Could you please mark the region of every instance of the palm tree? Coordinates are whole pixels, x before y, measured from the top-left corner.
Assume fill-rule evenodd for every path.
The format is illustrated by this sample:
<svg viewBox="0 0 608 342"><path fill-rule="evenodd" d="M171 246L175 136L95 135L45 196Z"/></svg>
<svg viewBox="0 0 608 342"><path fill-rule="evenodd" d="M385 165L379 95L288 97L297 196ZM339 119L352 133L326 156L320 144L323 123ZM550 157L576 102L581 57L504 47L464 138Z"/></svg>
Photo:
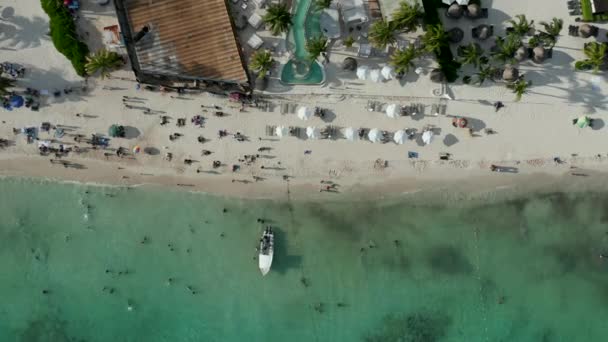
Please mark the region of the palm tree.
<svg viewBox="0 0 608 342"><path fill-rule="evenodd" d="M0 95L4 95L8 93L9 93L8 87L9 88L10 88L14 86L15 81L12 79L0 76Z"/></svg>
<svg viewBox="0 0 608 342"><path fill-rule="evenodd" d="M388 45L394 44L396 40L394 34L395 29L393 23L383 20L379 20L372 24L369 30L369 39L374 47L384 49Z"/></svg>
<svg viewBox="0 0 608 342"><path fill-rule="evenodd" d="M319 10L325 9L330 7L332 2L332 0L315 0L314 3L315 8Z"/></svg>
<svg viewBox="0 0 608 342"><path fill-rule="evenodd" d="M496 40L496 48L492 55L494 59L499 60L503 62L507 62L512 61L517 50L522 44L522 43L518 35L510 34L505 38L499 37Z"/></svg>
<svg viewBox="0 0 608 342"><path fill-rule="evenodd" d="M406 32L415 31L423 14L422 7L420 3L416 2L412 5L405 1L401 1L398 9L393 12L392 18L396 29L399 30L403 30Z"/></svg>
<svg viewBox="0 0 608 342"><path fill-rule="evenodd" d="M424 49L428 52L438 52L444 47L449 45L448 40L448 34L439 23L438 25L428 26L427 31L422 38Z"/></svg>
<svg viewBox="0 0 608 342"><path fill-rule="evenodd" d="M459 62L463 64L471 64L478 68L483 61L483 51L479 45L475 43L471 43L468 45L459 47L459 54L461 58Z"/></svg>
<svg viewBox="0 0 608 342"><path fill-rule="evenodd" d="M545 21L539 23L544 27L546 33L554 37L555 37L559 36L561 31L563 27L563 20L558 18L553 18L551 22L550 23L544 22Z"/></svg>
<svg viewBox="0 0 608 342"><path fill-rule="evenodd" d="M473 83L478 85L480 86L487 80L491 80L493 83L495 80L494 78L497 72L497 68L494 67L489 65L480 65L480 66L477 73L476 72L473 79Z"/></svg>
<svg viewBox="0 0 608 342"><path fill-rule="evenodd" d="M263 18L264 22L270 26L270 30L272 34L276 36L284 32L288 31L290 26L292 23L292 17L288 9L286 4L272 4L268 6L267 11Z"/></svg>
<svg viewBox="0 0 608 342"><path fill-rule="evenodd" d="M109 51L105 49L101 49L94 54L86 57L87 61L85 68L86 72L90 75L94 74L99 71L102 79L109 76L110 72L120 67L124 63L121 57L118 53Z"/></svg>
<svg viewBox="0 0 608 342"><path fill-rule="evenodd" d="M518 19L517 23L515 20L509 20L508 22L512 25L513 33L514 33L521 37L527 35L533 28L534 30L534 20L530 21L528 21L525 15L522 14L514 16Z"/></svg>
<svg viewBox="0 0 608 342"><path fill-rule="evenodd" d="M395 72L400 75L404 75L408 73L410 69L415 66L413 60L420 56L420 51L414 45L410 45L406 48L397 50L391 55L391 59L390 64L395 67Z"/></svg>
<svg viewBox="0 0 608 342"><path fill-rule="evenodd" d="M258 78L264 78L272 66L274 61L271 55L270 51L263 49L265 50L258 50L252 55L249 67L253 70L258 73Z"/></svg>
<svg viewBox="0 0 608 342"><path fill-rule="evenodd" d="M327 48L327 43L328 41L326 37L322 36L317 36L311 38L307 40L306 44L306 48L308 52L308 59L311 61L317 60L318 56L325 52Z"/></svg>
<svg viewBox="0 0 608 342"><path fill-rule="evenodd" d="M604 43L593 42L585 44L583 51L587 59L580 61L575 62L575 70L586 70L593 69L594 73L598 72L602 68L606 66L607 58L608 46Z"/></svg>
<svg viewBox="0 0 608 342"><path fill-rule="evenodd" d="M516 95L515 101L520 101L523 94L524 95L527 91L528 87L532 85L532 81L527 81L521 76L516 82L507 84L507 88L511 89Z"/></svg>

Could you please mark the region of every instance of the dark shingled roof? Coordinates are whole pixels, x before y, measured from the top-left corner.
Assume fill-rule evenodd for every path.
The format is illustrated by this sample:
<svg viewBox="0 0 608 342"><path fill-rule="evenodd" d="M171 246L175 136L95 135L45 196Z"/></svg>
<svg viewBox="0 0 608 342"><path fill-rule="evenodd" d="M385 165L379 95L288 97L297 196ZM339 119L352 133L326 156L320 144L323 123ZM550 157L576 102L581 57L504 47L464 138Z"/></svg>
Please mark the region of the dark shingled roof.
<svg viewBox="0 0 608 342"><path fill-rule="evenodd" d="M601 13L608 12L608 0L592 0L593 13Z"/></svg>
<svg viewBox="0 0 608 342"><path fill-rule="evenodd" d="M248 79L240 51L240 47L234 33L226 2L222 0L115 0L118 14L127 45L131 45L129 51L135 69L145 74L162 75L187 79L214 80L235 83L246 83ZM133 42L133 38L141 31L144 26L149 26L149 32L137 42ZM128 24L128 31L123 27Z"/></svg>

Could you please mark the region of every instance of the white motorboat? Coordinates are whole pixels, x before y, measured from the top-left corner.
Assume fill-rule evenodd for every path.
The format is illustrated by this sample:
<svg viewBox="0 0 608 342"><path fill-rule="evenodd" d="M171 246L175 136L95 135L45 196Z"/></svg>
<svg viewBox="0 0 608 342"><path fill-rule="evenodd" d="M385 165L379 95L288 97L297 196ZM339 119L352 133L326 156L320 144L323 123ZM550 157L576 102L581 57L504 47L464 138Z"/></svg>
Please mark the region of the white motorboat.
<svg viewBox="0 0 608 342"><path fill-rule="evenodd" d="M274 234L271 227L267 227L264 232L260 240L259 255L258 259L259 261L259 269L264 277L270 270L272 263L273 258L274 242Z"/></svg>

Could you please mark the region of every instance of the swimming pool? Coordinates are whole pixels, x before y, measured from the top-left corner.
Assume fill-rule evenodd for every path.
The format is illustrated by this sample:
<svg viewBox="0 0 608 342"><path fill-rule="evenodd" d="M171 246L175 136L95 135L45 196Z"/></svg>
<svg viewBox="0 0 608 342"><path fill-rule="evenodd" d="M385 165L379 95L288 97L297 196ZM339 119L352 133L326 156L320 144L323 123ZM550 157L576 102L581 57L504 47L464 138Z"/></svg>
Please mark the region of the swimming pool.
<svg viewBox="0 0 608 342"><path fill-rule="evenodd" d="M320 12L315 11L313 7L313 0L296 0L296 8L293 20L293 24L288 36L288 40L289 46L293 48L294 56L291 60L284 65L281 74L281 81L286 84L320 84L324 82L325 74L323 66L317 62L310 62L307 58L306 42L308 38L321 35L320 22Z"/></svg>

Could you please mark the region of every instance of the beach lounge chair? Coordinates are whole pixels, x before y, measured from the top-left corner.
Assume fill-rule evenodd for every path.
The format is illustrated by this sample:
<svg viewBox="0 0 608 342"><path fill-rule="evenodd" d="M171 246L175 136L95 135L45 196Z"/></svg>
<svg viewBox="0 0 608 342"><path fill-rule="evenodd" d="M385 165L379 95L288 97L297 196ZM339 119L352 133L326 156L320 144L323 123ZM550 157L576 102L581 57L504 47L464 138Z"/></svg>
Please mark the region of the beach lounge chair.
<svg viewBox="0 0 608 342"><path fill-rule="evenodd" d="M266 125L266 135L269 136L276 136L276 126L268 125Z"/></svg>
<svg viewBox="0 0 608 342"><path fill-rule="evenodd" d="M264 42L257 34L253 34L249 39L247 42L247 46L248 44L252 49L256 50L260 48L262 46Z"/></svg>
<svg viewBox="0 0 608 342"><path fill-rule="evenodd" d="M358 52L358 57L360 57L367 58L371 56L372 51L372 47L370 44L364 43L365 44L360 44Z"/></svg>

